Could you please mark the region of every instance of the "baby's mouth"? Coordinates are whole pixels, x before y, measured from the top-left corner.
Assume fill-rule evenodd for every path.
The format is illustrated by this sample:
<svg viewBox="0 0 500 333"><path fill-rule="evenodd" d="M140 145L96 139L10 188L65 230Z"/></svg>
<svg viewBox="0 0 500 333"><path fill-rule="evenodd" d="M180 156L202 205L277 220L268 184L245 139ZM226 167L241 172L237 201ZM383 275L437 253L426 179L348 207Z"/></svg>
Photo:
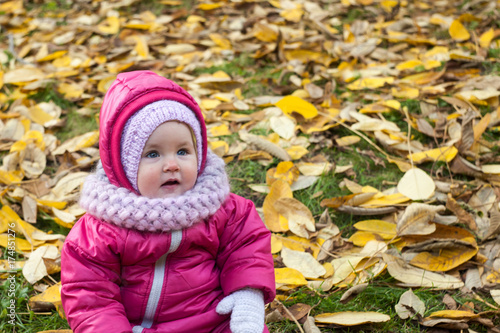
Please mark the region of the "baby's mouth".
<svg viewBox="0 0 500 333"><path fill-rule="evenodd" d="M163 186L169 186L178 185L179 183L179 181L177 180L170 180L166 181L166 182L161 185Z"/></svg>

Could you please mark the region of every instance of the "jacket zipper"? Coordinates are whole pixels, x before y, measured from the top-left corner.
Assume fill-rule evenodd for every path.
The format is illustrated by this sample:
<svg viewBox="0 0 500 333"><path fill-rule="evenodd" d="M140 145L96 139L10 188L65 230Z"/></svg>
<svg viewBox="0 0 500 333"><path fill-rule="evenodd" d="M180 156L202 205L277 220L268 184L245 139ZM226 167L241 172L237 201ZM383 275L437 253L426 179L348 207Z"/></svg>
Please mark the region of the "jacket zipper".
<svg viewBox="0 0 500 333"><path fill-rule="evenodd" d="M150 328L153 324L155 313L156 313L160 298L162 292L165 274L166 257L177 250L182 240L182 230L174 230L171 235L171 242L169 250L165 254L161 256L155 264L153 281L146 308L143 320L140 326L134 326L132 330L135 333L141 333L146 328Z"/></svg>

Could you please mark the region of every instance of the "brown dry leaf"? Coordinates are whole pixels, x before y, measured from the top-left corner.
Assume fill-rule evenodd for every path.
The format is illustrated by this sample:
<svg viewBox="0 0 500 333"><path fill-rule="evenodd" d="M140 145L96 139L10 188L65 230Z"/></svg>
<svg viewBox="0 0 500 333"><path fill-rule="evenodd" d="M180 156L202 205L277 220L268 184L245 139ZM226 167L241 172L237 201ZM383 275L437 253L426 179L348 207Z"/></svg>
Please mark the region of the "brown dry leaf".
<svg viewBox="0 0 500 333"><path fill-rule="evenodd" d="M404 213L398 221L397 224L397 236L410 235L423 235L430 234L436 230L435 224L431 223L436 213L445 211L445 206L435 206L419 203L411 203L406 209Z"/></svg>
<svg viewBox="0 0 500 333"><path fill-rule="evenodd" d="M471 214L461 207L459 203L450 195L452 194L448 194L448 196L446 204L446 208L453 212L453 214L457 216L458 220L462 223L466 224L471 230L477 230L477 225L474 219L471 215Z"/></svg>

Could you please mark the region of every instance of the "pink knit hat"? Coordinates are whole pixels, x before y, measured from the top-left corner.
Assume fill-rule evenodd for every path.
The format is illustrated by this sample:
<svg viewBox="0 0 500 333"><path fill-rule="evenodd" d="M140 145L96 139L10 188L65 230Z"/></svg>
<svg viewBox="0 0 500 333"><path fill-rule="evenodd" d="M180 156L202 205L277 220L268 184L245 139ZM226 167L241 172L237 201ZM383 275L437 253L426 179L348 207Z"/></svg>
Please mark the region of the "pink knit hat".
<svg viewBox="0 0 500 333"><path fill-rule="evenodd" d="M200 124L193 111L183 104L172 100L160 100L147 105L130 117L125 125L121 139L121 145L120 150L121 160L125 173L133 188L138 192L137 179L138 169L144 147L148 139L155 129L162 124L168 121L176 121L184 123L189 126L196 140L198 171L200 171L203 154L202 149L203 143Z"/></svg>

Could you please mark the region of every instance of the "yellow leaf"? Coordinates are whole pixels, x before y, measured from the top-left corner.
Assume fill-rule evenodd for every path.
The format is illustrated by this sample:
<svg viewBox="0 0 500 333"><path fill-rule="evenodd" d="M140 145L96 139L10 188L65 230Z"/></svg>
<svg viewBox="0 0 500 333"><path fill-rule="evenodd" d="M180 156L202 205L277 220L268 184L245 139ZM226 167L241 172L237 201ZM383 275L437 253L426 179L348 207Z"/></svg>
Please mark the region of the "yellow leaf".
<svg viewBox="0 0 500 333"><path fill-rule="evenodd" d="M281 250L283 246L283 243L280 238L276 237L275 233L274 235L273 233L271 236L271 253L274 254L279 253Z"/></svg>
<svg viewBox="0 0 500 333"><path fill-rule="evenodd" d="M285 149L292 160L298 160L310 152L305 148L301 146L292 146L290 147Z"/></svg>
<svg viewBox="0 0 500 333"><path fill-rule="evenodd" d="M264 221L268 229L273 232L283 232L289 230L288 221L282 215L278 213L274 206L276 202L281 198L293 198L293 194L288 183L282 180L275 180L271 186L269 194L266 197L263 204Z"/></svg>
<svg viewBox="0 0 500 333"><path fill-rule="evenodd" d="M29 108L29 116L32 121L41 125L43 125L48 122L54 119L53 116L44 111L44 110L37 105L33 106L34 107Z"/></svg>
<svg viewBox="0 0 500 333"><path fill-rule="evenodd" d="M449 28L449 33L453 40L461 42L470 39L470 35L466 28L465 28L459 20L454 20L451 24Z"/></svg>
<svg viewBox="0 0 500 333"><path fill-rule="evenodd" d="M77 84L61 83L58 87L58 92L64 95L64 97L68 99L77 98L81 97L84 92L84 89L78 85Z"/></svg>
<svg viewBox="0 0 500 333"><path fill-rule="evenodd" d="M281 109L285 113L289 115L296 112L303 116L305 119L309 119L313 118L319 114L315 106L299 97L293 96L286 96L279 100L275 105Z"/></svg>
<svg viewBox="0 0 500 333"><path fill-rule="evenodd" d="M394 194L378 196L366 201L359 206L361 206L367 208L374 208L385 207L395 205L409 201L410 199L404 195L400 193L394 193Z"/></svg>
<svg viewBox="0 0 500 333"><path fill-rule="evenodd" d="M120 26L119 18L114 16L109 16L101 23L97 26L98 30L103 33L106 34L112 35L113 34L117 34L119 30Z"/></svg>
<svg viewBox="0 0 500 333"><path fill-rule="evenodd" d="M11 185L12 183L16 183L21 182L24 176L20 170L9 171L5 171L1 169L0 170L0 183L2 183L6 185Z"/></svg>
<svg viewBox="0 0 500 333"><path fill-rule="evenodd" d="M271 28L270 26L260 23L256 23L254 27L254 36L258 39L263 42L267 42L267 43L276 41L278 37L278 34L276 30Z"/></svg>
<svg viewBox="0 0 500 333"><path fill-rule="evenodd" d="M210 136L216 137L221 136L230 135L232 134L227 125L225 124L221 124L221 125L210 128L209 132Z"/></svg>
<svg viewBox="0 0 500 333"><path fill-rule="evenodd" d="M41 58L40 59L36 59L37 62L40 62L52 60L59 58L66 54L69 51L65 50L61 50L63 51L57 51Z"/></svg>
<svg viewBox="0 0 500 333"><path fill-rule="evenodd" d="M203 3L198 5L198 8L205 11L208 11L222 7L224 5L221 1L220 3Z"/></svg>
<svg viewBox="0 0 500 333"><path fill-rule="evenodd" d="M391 317L385 314L380 313L376 312L358 312L346 311L348 312L325 313L318 315L314 317L316 322L321 323L333 324L345 326L353 326L370 323L380 323L389 321Z"/></svg>
<svg viewBox="0 0 500 333"><path fill-rule="evenodd" d="M28 130L23 136L21 140L29 144L30 143L34 143L36 147L40 148L42 150L46 149L45 148L45 143L43 139L43 135L41 132L33 130Z"/></svg>
<svg viewBox="0 0 500 333"><path fill-rule="evenodd" d="M408 87L402 86L404 87L395 88L391 88L391 92L394 97L405 99L414 99L418 98L419 94L419 89L415 88Z"/></svg>
<svg viewBox="0 0 500 333"><path fill-rule="evenodd" d="M421 252L410 261L410 264L430 271L445 272L457 267L466 262L476 255L479 249L462 246L456 246L458 247L453 247L442 249L436 254L428 252Z"/></svg>
<svg viewBox="0 0 500 333"><path fill-rule="evenodd" d="M32 297L29 300L29 307L32 309L36 309L37 307L41 307L46 310L46 304L49 303L53 304L61 317L64 318L64 312L62 309L62 304L60 292L61 288L61 282L59 282L52 286L47 289L42 293ZM37 333L72 333L72 330L52 330L50 331L40 331Z"/></svg>
<svg viewBox="0 0 500 333"><path fill-rule="evenodd" d="M67 204L66 202L52 201L46 200L36 199L37 203L40 205L52 208L60 209L64 209L65 208Z"/></svg>
<svg viewBox="0 0 500 333"><path fill-rule="evenodd" d="M221 101L217 99L214 99L206 98L201 100L200 107L201 107L206 110L210 110L214 109L221 104Z"/></svg>
<svg viewBox="0 0 500 333"><path fill-rule="evenodd" d="M284 10L281 13L280 11L280 16L281 16L287 20L293 22L297 23L300 22L304 13L304 12L301 7L296 7L296 8Z"/></svg>
<svg viewBox="0 0 500 333"><path fill-rule="evenodd" d="M440 72L435 72L431 71L429 72L419 73L404 77L401 81L408 81L418 85L423 85L428 84L440 78L444 73L444 71Z"/></svg>
<svg viewBox="0 0 500 333"><path fill-rule="evenodd" d="M394 0L382 0L380 4L381 4L382 8L388 13L391 13L394 7L398 5L399 2Z"/></svg>
<svg viewBox="0 0 500 333"><path fill-rule="evenodd" d="M351 242L356 246L362 247L366 245L369 241L382 241L384 240L381 235L376 233L365 231L356 231L348 240ZM389 238L390 239L393 237Z"/></svg>
<svg viewBox="0 0 500 333"><path fill-rule="evenodd" d="M347 86L348 89L353 90L374 89L382 87L386 84L392 84L394 81L394 77L370 77L366 78L361 78L352 83Z"/></svg>
<svg viewBox="0 0 500 333"><path fill-rule="evenodd" d="M338 146L342 147L349 146L353 145L357 143L361 140L359 136L353 135L349 135L351 136L346 136L339 138L335 140Z"/></svg>
<svg viewBox="0 0 500 333"><path fill-rule="evenodd" d="M487 113L473 128L474 136L474 140L476 141L480 139L483 134L486 130L490 122L491 114L492 113Z"/></svg>
<svg viewBox="0 0 500 333"><path fill-rule="evenodd" d="M227 154L229 150L229 146L228 145L225 141L220 140L218 141L212 142L208 142L209 148L215 153L219 156L221 157Z"/></svg>
<svg viewBox="0 0 500 333"><path fill-rule="evenodd" d="M460 310L440 310L442 311L437 311L430 314L429 317L435 318L436 317L454 319L469 319L478 318L480 314L476 314L472 312Z"/></svg>
<svg viewBox="0 0 500 333"><path fill-rule="evenodd" d="M285 57L288 61L297 60L303 63L308 63L306 62L312 61L328 66L332 63L335 59L326 54L318 52L307 50L298 49L296 50L284 50Z"/></svg>
<svg viewBox="0 0 500 333"><path fill-rule="evenodd" d="M418 287L425 287L441 289L455 289L464 286L461 278L446 274L427 271L407 264L403 259L383 253L382 256L387 265L387 270L390 275L407 286Z"/></svg>
<svg viewBox="0 0 500 333"><path fill-rule="evenodd" d="M100 80L98 84L98 91L102 93L106 93L109 88L114 80L116 79L116 75L111 75L113 76L109 76Z"/></svg>
<svg viewBox="0 0 500 333"><path fill-rule="evenodd" d="M422 163L428 161L441 161L450 162L454 159L458 152L458 150L453 146L445 147L437 148L426 151L421 152L412 154L411 157L408 154L407 158L411 159L415 163Z"/></svg>
<svg viewBox="0 0 500 333"><path fill-rule="evenodd" d="M227 39L225 38L221 35L217 33L211 33L210 32L209 37L215 44L223 49L228 50L230 50L232 47L231 42Z"/></svg>
<svg viewBox="0 0 500 333"><path fill-rule="evenodd" d="M485 32L480 36L479 41L480 46L484 48L488 48L490 46L491 42L495 36L495 32L493 28L490 28L489 30Z"/></svg>
<svg viewBox="0 0 500 333"><path fill-rule="evenodd" d="M278 213L284 216L288 220L288 224L290 231L299 236L308 239L309 237L309 232L315 232L315 222L311 212L305 205L296 199L292 198L281 198L275 202L274 207Z"/></svg>
<svg viewBox="0 0 500 333"><path fill-rule="evenodd" d="M149 56L149 47L147 42L146 37L141 35L142 36L132 36L136 43L134 49L141 60L142 59L147 59Z"/></svg>
<svg viewBox="0 0 500 333"><path fill-rule="evenodd" d="M396 236L396 224L388 222L381 220L366 220L364 221L360 221L353 225L357 230L374 232L383 235Z"/></svg>
<svg viewBox="0 0 500 333"><path fill-rule="evenodd" d="M26 240L18 237L16 237L15 244L16 249L15 249L17 253L29 252L33 249L32 245ZM5 234L0 234L0 247L8 248L9 241L13 240L12 239L8 239L8 234L3 233Z"/></svg>
<svg viewBox="0 0 500 333"><path fill-rule="evenodd" d="M415 67L424 65L423 64L422 61L421 61L417 59L412 59L414 60L409 60L405 62L401 63L396 66L396 69L400 70L400 71L412 69L415 69Z"/></svg>
<svg viewBox="0 0 500 333"><path fill-rule="evenodd" d="M276 268L275 271L275 281L277 284L292 285L307 285L307 281L302 274L298 270L291 268L286 268Z"/></svg>
<svg viewBox="0 0 500 333"><path fill-rule="evenodd" d="M298 178L299 174L299 170L294 166L293 162L289 161L285 161L279 163L273 176L274 178L279 179L286 181L290 185Z"/></svg>

